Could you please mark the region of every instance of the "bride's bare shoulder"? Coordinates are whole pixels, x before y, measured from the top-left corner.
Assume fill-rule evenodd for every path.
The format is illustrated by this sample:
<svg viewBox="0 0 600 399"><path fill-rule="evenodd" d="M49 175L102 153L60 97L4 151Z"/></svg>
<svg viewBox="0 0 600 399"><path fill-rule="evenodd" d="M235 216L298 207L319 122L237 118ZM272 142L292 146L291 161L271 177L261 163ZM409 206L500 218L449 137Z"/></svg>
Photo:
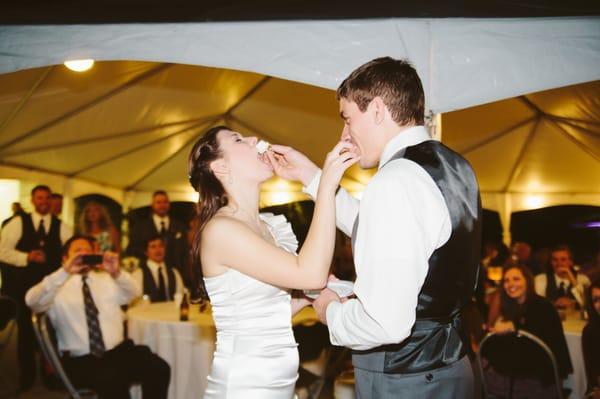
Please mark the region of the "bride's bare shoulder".
<svg viewBox="0 0 600 399"><path fill-rule="evenodd" d="M219 240L223 238L227 238L241 230L244 231L249 228L242 222L237 219L227 215L217 214L211 218L211 220L207 223L202 232L202 239L205 240L213 240L211 239Z"/></svg>

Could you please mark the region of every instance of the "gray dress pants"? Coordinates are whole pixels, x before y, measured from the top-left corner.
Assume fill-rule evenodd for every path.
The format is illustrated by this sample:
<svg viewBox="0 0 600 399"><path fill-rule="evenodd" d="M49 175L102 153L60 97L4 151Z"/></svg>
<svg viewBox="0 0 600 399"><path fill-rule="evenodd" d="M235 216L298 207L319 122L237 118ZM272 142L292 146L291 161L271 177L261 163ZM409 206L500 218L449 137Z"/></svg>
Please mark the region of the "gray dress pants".
<svg viewBox="0 0 600 399"><path fill-rule="evenodd" d="M379 364L383 365L384 351L365 355L353 355L353 362L355 367L356 389L356 399L386 399L391 398L424 399L472 399L474 395L474 388L473 371L467 356L447 366L426 372L409 374L387 374L377 370Z"/></svg>

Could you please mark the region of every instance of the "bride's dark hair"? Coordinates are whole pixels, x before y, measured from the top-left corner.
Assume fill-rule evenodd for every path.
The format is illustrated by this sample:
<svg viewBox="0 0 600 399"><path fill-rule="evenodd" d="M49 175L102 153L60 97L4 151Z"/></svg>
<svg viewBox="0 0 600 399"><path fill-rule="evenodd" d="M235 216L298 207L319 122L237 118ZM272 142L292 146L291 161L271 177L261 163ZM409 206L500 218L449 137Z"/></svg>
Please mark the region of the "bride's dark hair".
<svg viewBox="0 0 600 399"><path fill-rule="evenodd" d="M216 126L207 130L195 144L190 153L188 160L188 173L189 181L193 188L200 194L197 206L197 226L194 236L191 256L192 254L193 279L194 277L197 286L200 290L200 295L206 298L206 293L204 284L200 258L200 250L201 234L205 226L209 222L219 209L228 204L228 198L225 190L221 182L215 175L210 167L211 162L220 158L222 154L218 141L218 133L224 130L232 130L226 126Z"/></svg>

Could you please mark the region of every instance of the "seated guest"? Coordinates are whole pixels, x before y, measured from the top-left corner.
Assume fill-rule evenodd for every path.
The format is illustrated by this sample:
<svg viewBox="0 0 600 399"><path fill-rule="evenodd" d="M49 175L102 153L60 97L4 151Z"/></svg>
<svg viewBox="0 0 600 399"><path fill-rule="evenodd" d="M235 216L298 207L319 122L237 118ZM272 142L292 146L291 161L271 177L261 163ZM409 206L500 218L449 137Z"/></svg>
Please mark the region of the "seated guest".
<svg viewBox="0 0 600 399"><path fill-rule="evenodd" d="M590 281L585 275L576 273L573 267L573 259L571 250L568 246L563 245L552 248L551 255L551 263L552 269L535 277L535 290L538 295L546 297L549 300L558 308L568 309L569 308L580 308L584 306L584 293L586 288L590 285Z"/></svg>
<svg viewBox="0 0 600 399"><path fill-rule="evenodd" d="M560 377L564 379L572 370L569 354L560 319L557 311L548 300L535 294L532 275L527 268L519 265L512 265L504 269L501 291L501 307L500 316L491 330L500 333L509 332L521 329L530 332L542 340L552 351L557 361ZM553 382L553 371L546 354L538 348L511 335L499 336L489 341L482 353L483 358L493 359L493 366L486 367L485 378L489 393L502 398L512 389L513 397L544 398L556 398L556 391ZM506 376L513 376L513 382L507 381Z"/></svg>
<svg viewBox="0 0 600 399"><path fill-rule="evenodd" d="M118 257L115 253L104 253L100 264L92 265L85 264L84 255L93 254L94 238L77 235L67 241L63 248L62 266L28 291L26 295L26 303L34 312L47 312L56 331L59 349L62 353L64 368L75 386L93 389L103 398L117 399L129 397L129 388L132 383L141 383L144 398L166 398L170 377L170 367L164 360L150 352L146 346L134 345L132 341L124 338L123 314L121 308L140 294L135 282L127 273L120 273Z"/></svg>
<svg viewBox="0 0 600 399"><path fill-rule="evenodd" d="M589 322L585 327L582 334L582 345L588 384L589 390L598 390L597 395L600 397L600 307L600 280L595 280L588 291L587 304L589 318Z"/></svg>
<svg viewBox="0 0 600 399"><path fill-rule="evenodd" d="M134 271L133 276L144 295L148 296L152 302L172 301L175 293L183 294L184 287L181 276L175 268L167 267L164 261L165 257L165 245L162 236L157 234L149 238L146 243L145 258L140 264L140 268Z"/></svg>

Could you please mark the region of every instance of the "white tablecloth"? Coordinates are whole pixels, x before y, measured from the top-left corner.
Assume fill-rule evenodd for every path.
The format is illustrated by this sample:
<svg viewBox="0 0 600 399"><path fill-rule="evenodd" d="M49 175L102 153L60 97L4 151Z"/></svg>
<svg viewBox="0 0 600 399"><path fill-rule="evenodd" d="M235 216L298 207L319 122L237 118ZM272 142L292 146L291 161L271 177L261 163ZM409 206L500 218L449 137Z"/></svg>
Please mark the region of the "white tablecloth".
<svg viewBox="0 0 600 399"><path fill-rule="evenodd" d="M563 321L563 328L573 368L573 374L568 377L566 386L572 390L570 398L584 398L587 382L581 342L582 331L587 321L580 320L579 313L573 313L568 316L567 320Z"/></svg>
<svg viewBox="0 0 600 399"><path fill-rule="evenodd" d="M128 335L135 343L149 346L152 351L162 357L171 367L171 381L169 389L169 399L178 399L201 398L207 385L207 377L210 367L215 346L215 332L213 320L209 312L200 313L198 305L191 305L190 310L189 322L179 322L179 310L172 301L132 307L127 313L128 317ZM141 399L141 388L133 388L132 397Z"/></svg>

